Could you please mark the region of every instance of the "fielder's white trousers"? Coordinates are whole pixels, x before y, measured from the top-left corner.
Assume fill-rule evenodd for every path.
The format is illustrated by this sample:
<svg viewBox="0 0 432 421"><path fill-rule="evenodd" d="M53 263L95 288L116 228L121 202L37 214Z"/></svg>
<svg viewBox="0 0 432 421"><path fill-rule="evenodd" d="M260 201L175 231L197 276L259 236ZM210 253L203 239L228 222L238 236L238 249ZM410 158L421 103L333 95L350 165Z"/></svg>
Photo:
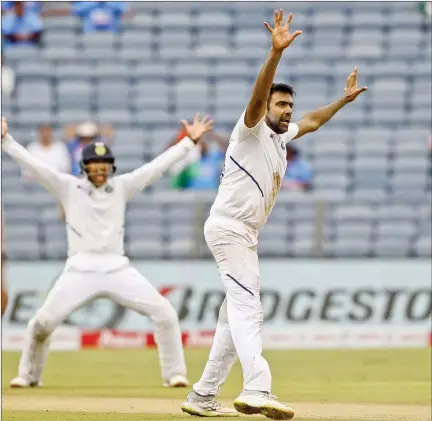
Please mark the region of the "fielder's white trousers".
<svg viewBox="0 0 432 421"><path fill-rule="evenodd" d="M157 344L161 364L163 381L167 381L174 374L186 375L186 368L181 339L181 333L177 314L167 299L162 296L149 281L134 268L129 265L107 273L82 271L67 266L49 293L46 300L35 316L29 323L24 347L19 366L19 376L33 382L40 381L49 346L50 336L54 329L66 319L73 311L98 298L107 298L119 304L151 318L155 326L155 340Z"/></svg>
<svg viewBox="0 0 432 421"><path fill-rule="evenodd" d="M207 243L216 261L218 268L226 293L226 297L220 310L215 336L206 367L201 378L194 386L194 390L201 395L216 395L220 385L224 383L238 355L243 371L243 390L271 392L271 373L268 363L262 356L262 344L261 333L263 322L263 311L260 298L260 285L258 255L256 247L250 246L239 236L218 226L210 218L206 223L204 232Z"/></svg>

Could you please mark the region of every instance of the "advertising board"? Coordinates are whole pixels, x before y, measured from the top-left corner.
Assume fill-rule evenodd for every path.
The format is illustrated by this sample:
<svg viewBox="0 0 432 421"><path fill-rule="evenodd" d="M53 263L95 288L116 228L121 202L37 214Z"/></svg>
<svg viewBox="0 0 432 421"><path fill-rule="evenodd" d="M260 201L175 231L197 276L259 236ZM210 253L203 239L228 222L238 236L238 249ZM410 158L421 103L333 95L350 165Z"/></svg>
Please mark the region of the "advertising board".
<svg viewBox="0 0 432 421"><path fill-rule="evenodd" d="M369 260L365 261L285 260L263 260L260 266L263 309L265 313L265 327L274 330L288 330L297 327L326 326L403 328L430 328L432 309L431 278L431 264L429 260L395 261ZM177 310L183 330L210 330L215 328L219 307L225 297L215 264L209 261L139 261L133 263L172 303ZM7 275L10 300L8 309L2 321L3 328L24 328L43 301L62 269L63 262L9 262ZM77 311L66 320L64 324L90 330L107 328L121 330L151 330L152 325L150 320L106 300L101 299Z"/></svg>

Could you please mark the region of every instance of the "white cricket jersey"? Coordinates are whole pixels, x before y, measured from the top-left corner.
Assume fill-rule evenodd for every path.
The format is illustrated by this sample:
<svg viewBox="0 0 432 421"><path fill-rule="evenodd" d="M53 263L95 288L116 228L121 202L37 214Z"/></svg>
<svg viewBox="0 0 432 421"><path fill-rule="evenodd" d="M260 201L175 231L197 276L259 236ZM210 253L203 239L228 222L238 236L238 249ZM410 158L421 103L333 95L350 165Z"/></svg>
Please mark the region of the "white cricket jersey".
<svg viewBox="0 0 432 421"><path fill-rule="evenodd" d="M116 269L128 263L128 259L124 255L124 239L125 211L126 203L131 197L156 181L176 162L186 156L195 145L191 139L185 138L149 163L144 165L132 172L110 178L104 186L97 188L86 178L80 178L59 172L33 158L28 151L14 140L11 135L7 135L2 147L20 166L29 171L34 178L38 181L61 202L65 212L67 233L69 264L80 269L87 269L107 271Z"/></svg>
<svg viewBox="0 0 432 421"><path fill-rule="evenodd" d="M264 226L274 205L278 193L287 168L286 153L286 144L296 136L299 130L297 124L290 124L287 132L281 135L276 133L267 126L264 117L254 128L249 128L244 124L245 111L237 123L232 133L226 154L224 168L218 193L210 212L210 217L223 217L242 222L247 231L257 231Z"/></svg>

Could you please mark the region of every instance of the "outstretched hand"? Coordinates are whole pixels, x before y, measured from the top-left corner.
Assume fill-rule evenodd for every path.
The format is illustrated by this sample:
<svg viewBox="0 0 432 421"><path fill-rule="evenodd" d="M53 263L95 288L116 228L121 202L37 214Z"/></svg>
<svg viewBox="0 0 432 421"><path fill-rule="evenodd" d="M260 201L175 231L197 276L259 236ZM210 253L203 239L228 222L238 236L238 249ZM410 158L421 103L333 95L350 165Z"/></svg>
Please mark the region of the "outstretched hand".
<svg viewBox="0 0 432 421"><path fill-rule="evenodd" d="M272 35L272 41L273 49L277 51L282 51L290 45L297 36L302 34L304 31L297 31L293 33L289 32L291 22L293 17L292 12L289 16L284 26L283 23L283 11L281 8L279 12L275 11L274 14L274 28L272 28L267 22L263 22L265 26Z"/></svg>
<svg viewBox="0 0 432 421"><path fill-rule="evenodd" d="M202 120L199 113L197 113L194 119L192 124L190 124L185 120L180 120L188 136L194 143L198 143L202 136L213 129L214 120L211 120L209 116L205 116Z"/></svg>
<svg viewBox="0 0 432 421"><path fill-rule="evenodd" d="M367 91L369 89L366 87L358 88L358 69L356 66L353 71L349 76L346 82L346 86L344 90L344 97L347 103L354 101L357 97L359 95L363 92Z"/></svg>
<svg viewBox="0 0 432 421"><path fill-rule="evenodd" d="M1 137L2 141L3 141L8 132L8 128L7 119L4 117L2 117L1 128Z"/></svg>

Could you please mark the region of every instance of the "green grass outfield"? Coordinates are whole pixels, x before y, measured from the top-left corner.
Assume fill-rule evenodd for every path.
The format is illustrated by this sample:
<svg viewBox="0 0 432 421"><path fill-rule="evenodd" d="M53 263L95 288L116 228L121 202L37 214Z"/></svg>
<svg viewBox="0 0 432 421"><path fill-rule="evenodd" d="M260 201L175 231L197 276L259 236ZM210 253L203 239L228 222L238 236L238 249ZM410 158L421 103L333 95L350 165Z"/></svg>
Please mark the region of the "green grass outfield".
<svg viewBox="0 0 432 421"><path fill-rule="evenodd" d="M295 419L310 420L341 420L358 421L362 420L387 421L399 419L430 421L431 383L431 353L429 349L413 349L409 350L322 350L300 351L265 351L273 373L273 392L284 402L292 402L297 414ZM43 379L44 388L20 390L11 390L8 386L10 379L16 376L19 352L2 352L2 382L3 420L37 421L66 421L177 420L194 419L181 413L179 406L189 390L181 389L166 389L162 387L156 350L86 350L77 352L54 352L50 354ZM194 382L199 378L208 355L208 350L186 350L190 381ZM239 393L242 381L240 367L237 363L220 393L220 398L229 404Z"/></svg>

